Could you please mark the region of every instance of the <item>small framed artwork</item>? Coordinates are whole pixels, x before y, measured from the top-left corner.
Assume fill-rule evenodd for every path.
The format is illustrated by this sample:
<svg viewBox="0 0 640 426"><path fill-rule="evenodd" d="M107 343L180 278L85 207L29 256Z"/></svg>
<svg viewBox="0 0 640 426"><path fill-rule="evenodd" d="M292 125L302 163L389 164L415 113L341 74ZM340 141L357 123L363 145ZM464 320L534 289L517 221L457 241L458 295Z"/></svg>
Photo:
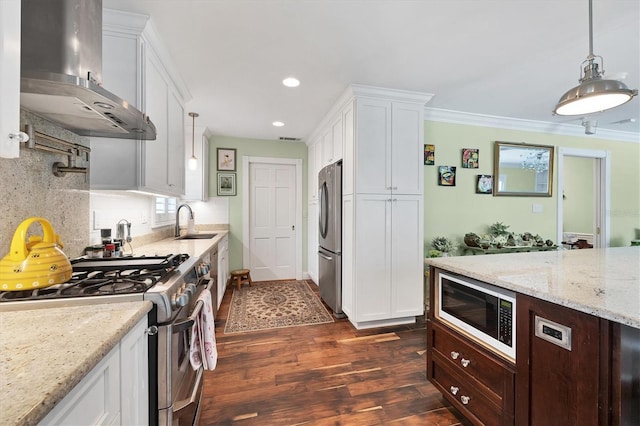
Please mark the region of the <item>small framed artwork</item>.
<svg viewBox="0 0 640 426"><path fill-rule="evenodd" d="M217 169L224 171L236 171L236 149L221 148L217 148Z"/></svg>
<svg viewBox="0 0 640 426"><path fill-rule="evenodd" d="M478 168L479 162L479 150L477 149L464 148L462 151L462 168Z"/></svg>
<svg viewBox="0 0 640 426"><path fill-rule="evenodd" d="M493 186L492 175L477 175L476 189L476 193L481 194L492 194L493 190Z"/></svg>
<svg viewBox="0 0 640 426"><path fill-rule="evenodd" d="M456 186L456 166L438 166L438 180L439 178L438 184L441 186Z"/></svg>
<svg viewBox="0 0 640 426"><path fill-rule="evenodd" d="M222 196L236 196L236 173L217 173L217 195Z"/></svg>
<svg viewBox="0 0 640 426"><path fill-rule="evenodd" d="M424 165L434 165L435 163L435 145L429 144L424 144Z"/></svg>

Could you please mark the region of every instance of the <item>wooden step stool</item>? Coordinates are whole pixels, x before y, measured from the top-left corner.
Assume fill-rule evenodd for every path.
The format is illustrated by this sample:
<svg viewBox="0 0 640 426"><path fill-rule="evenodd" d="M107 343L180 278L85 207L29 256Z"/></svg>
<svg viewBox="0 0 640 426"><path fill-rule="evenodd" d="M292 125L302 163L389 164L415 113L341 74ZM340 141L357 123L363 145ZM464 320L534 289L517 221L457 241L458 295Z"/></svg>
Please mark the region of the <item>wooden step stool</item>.
<svg viewBox="0 0 640 426"><path fill-rule="evenodd" d="M252 280L250 276L250 269L240 269L231 271L230 275L230 279L233 284L234 281L237 285L239 291L243 283L248 283L252 287Z"/></svg>

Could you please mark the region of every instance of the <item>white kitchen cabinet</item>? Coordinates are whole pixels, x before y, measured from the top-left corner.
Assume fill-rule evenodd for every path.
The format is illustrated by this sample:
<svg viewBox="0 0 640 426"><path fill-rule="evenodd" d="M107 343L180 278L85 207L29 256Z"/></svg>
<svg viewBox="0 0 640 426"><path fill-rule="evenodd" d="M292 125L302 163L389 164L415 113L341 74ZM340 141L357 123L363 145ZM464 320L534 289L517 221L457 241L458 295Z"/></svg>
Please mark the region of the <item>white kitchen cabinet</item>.
<svg viewBox="0 0 640 426"><path fill-rule="evenodd" d="M193 143L193 154L197 159L197 168L191 171L187 166L185 174L185 191L184 200L193 201L208 201L209 197L209 143L208 138L210 134L209 130L204 127L195 126L195 135L193 135L193 126L187 125L185 135L185 164L188 164L188 160L192 155L192 141Z"/></svg>
<svg viewBox="0 0 640 426"><path fill-rule="evenodd" d="M147 114L156 127L157 139L149 141L138 141L107 138L91 138L92 157L90 172L90 186L92 190L135 190L171 196L182 196L185 191L185 149L184 132L185 114L183 106L189 95L185 85L175 71L170 59L147 17L104 9L103 14L103 84L120 97L126 99Z"/></svg>
<svg viewBox="0 0 640 426"><path fill-rule="evenodd" d="M405 91L353 85L346 92L334 108L339 110L341 115L343 173L342 308L356 328L363 328L412 322L423 313L423 254L424 250L423 177L423 107L432 95Z"/></svg>
<svg viewBox="0 0 640 426"><path fill-rule="evenodd" d="M149 421L149 413L148 340L147 328L148 324L146 315L120 342L121 389L120 396L122 425L147 425Z"/></svg>
<svg viewBox="0 0 640 426"><path fill-rule="evenodd" d="M318 283L318 234L319 230L318 217L318 202L316 200L308 203L308 214L307 218L308 234L307 240L308 242L308 273L311 279L316 283Z"/></svg>
<svg viewBox="0 0 640 426"><path fill-rule="evenodd" d="M322 153L321 162L321 168L327 165L334 163L342 158L343 129L342 128L342 118L341 114L339 114L331 120L321 134Z"/></svg>
<svg viewBox="0 0 640 426"><path fill-rule="evenodd" d="M350 286L354 292L350 320L360 326L371 321L400 319L423 314L422 291L422 268L416 268L423 263L423 226L422 197L409 195L392 196L377 194L358 194L356 198L355 223L353 230L353 239L355 243L353 265L355 286Z"/></svg>
<svg viewBox="0 0 640 426"><path fill-rule="evenodd" d="M19 158L19 143L17 135L20 130L19 126L20 104L20 46L21 4L19 0L2 0L0 4L0 91L2 98L0 105L0 157L7 158Z"/></svg>
<svg viewBox="0 0 640 426"><path fill-rule="evenodd" d="M217 280L218 298L217 303L219 308L226 289L227 282L229 278L228 238L228 233L219 241L218 246Z"/></svg>
<svg viewBox="0 0 640 426"><path fill-rule="evenodd" d="M317 200L318 194L318 174L321 168L322 160L322 143L320 139L316 137L308 146L308 181L309 185L308 190L308 197L309 201Z"/></svg>
<svg viewBox="0 0 640 426"><path fill-rule="evenodd" d="M148 425L148 366L146 329L148 324L146 315L71 391L66 397L59 402L39 424L45 425Z"/></svg>
<svg viewBox="0 0 640 426"><path fill-rule="evenodd" d="M357 117L356 122L358 138L354 153L354 164L356 188L357 193L378 193L422 194L423 182L422 166L423 156L417 155L423 151L424 138L423 111L424 105L413 103L398 102L381 99L361 98L356 100Z"/></svg>

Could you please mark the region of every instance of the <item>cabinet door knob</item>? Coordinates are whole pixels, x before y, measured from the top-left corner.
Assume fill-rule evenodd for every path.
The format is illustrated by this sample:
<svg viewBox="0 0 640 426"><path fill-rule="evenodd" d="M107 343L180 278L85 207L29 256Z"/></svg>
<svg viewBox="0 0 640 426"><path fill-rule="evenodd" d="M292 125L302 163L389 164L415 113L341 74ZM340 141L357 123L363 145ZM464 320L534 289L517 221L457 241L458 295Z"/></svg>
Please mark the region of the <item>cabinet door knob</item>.
<svg viewBox="0 0 640 426"><path fill-rule="evenodd" d="M469 360L462 358L461 361L461 365L466 368L470 363L470 360Z"/></svg>
<svg viewBox="0 0 640 426"><path fill-rule="evenodd" d="M29 140L29 136L27 133L23 132L18 132L16 133L9 133L8 137L10 141L17 141L21 143L27 142Z"/></svg>
<svg viewBox="0 0 640 426"><path fill-rule="evenodd" d="M471 397L462 395L460 398L460 399L462 403L462 404L467 405L470 401Z"/></svg>
<svg viewBox="0 0 640 426"><path fill-rule="evenodd" d="M460 388L452 385L450 388L451 393L454 395L456 395L458 393L459 389Z"/></svg>
<svg viewBox="0 0 640 426"><path fill-rule="evenodd" d="M459 352L453 351L452 350L450 354L452 359L456 360L459 356L460 355Z"/></svg>

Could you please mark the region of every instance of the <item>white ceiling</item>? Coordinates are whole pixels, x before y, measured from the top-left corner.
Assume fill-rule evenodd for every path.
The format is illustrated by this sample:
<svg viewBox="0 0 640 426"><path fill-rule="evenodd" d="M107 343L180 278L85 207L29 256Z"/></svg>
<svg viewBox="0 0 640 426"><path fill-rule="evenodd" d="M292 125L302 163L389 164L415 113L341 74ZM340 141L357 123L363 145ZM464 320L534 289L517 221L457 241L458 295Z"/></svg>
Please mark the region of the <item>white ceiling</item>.
<svg viewBox="0 0 640 426"><path fill-rule="evenodd" d="M579 82L580 65L588 53L588 0L254 0L103 0L103 7L149 15L173 59L192 96L185 109L200 113L196 126L207 126L214 134L261 139L284 137L306 138L350 83L427 92L435 95L426 107L478 114L554 123L580 125L581 117L553 117L551 112L560 96ZM637 90L640 86L640 0L594 0L594 54L603 56L605 72L609 75L626 72L626 85ZM593 114L591 118L598 121L598 128L640 134L640 96L631 102L608 112ZM301 79L301 86L295 89L286 88L280 83L287 75ZM276 120L285 122L285 127L275 128L270 124ZM634 118L636 123L612 124Z"/></svg>

